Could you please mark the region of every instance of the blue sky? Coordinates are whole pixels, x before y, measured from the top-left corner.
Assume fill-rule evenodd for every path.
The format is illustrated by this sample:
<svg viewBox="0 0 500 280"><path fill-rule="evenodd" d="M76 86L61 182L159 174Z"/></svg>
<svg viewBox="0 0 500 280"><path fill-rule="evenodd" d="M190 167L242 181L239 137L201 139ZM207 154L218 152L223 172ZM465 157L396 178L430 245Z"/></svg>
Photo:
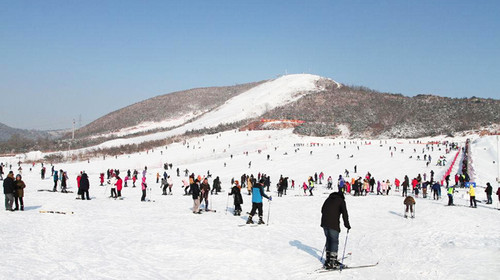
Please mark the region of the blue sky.
<svg viewBox="0 0 500 280"><path fill-rule="evenodd" d="M424 93L453 97L471 97L500 98L500 1L407 1L403 0L383 1L221 1L96 1L46 0L42 1L0 0L0 95L2 106L0 122L18 128L50 129L71 127L72 120L81 117L85 124L112 111L151 97L175 91L198 87L230 85L273 78L284 73L311 73L331 78L342 83L366 86L378 90L411 96ZM6 110L6 102L10 102L12 110Z"/></svg>

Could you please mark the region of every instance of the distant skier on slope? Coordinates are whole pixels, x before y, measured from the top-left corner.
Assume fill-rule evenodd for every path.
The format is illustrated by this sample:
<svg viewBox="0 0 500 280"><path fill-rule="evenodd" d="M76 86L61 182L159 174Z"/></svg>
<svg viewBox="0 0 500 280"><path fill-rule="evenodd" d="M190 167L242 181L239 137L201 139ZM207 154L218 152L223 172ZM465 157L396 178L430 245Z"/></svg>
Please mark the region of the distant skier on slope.
<svg viewBox="0 0 500 280"><path fill-rule="evenodd" d="M340 215L342 215L344 225L349 231L351 228L348 217L344 194L341 192L337 192L329 195L329 196L325 201L322 207L321 227L323 228L326 239L326 258L324 264L324 269L337 269L341 267L342 263L338 261L338 248L340 229Z"/></svg>

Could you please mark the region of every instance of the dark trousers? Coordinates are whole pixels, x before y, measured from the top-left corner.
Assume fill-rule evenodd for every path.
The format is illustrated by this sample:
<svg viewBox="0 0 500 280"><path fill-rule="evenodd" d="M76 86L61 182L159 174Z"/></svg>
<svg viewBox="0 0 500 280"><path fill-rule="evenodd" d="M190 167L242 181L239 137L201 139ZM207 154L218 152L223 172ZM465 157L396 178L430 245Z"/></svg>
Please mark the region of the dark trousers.
<svg viewBox="0 0 500 280"><path fill-rule="evenodd" d="M259 218L262 218L263 214L263 206L262 202L260 203L252 203L252 208L250 214L251 217L253 217L256 213L258 210L258 214Z"/></svg>
<svg viewBox="0 0 500 280"><path fill-rule="evenodd" d="M163 192L162 195L167 195L166 189L167 191L167 185L163 185L163 189L162 187Z"/></svg>
<svg viewBox="0 0 500 280"><path fill-rule="evenodd" d="M121 197L121 190L119 190L117 191L118 195L116 196Z"/></svg>
<svg viewBox="0 0 500 280"><path fill-rule="evenodd" d="M15 196L14 199L15 205L15 209L18 210L20 205L21 209L24 209L24 206L23 197L19 197Z"/></svg>
<svg viewBox="0 0 500 280"><path fill-rule="evenodd" d="M404 197L408 196L407 195L407 188L403 188L402 195Z"/></svg>
<svg viewBox="0 0 500 280"><path fill-rule="evenodd" d="M142 190L142 194L141 201L145 201L146 195L146 190L144 190L146 189Z"/></svg>
<svg viewBox="0 0 500 280"><path fill-rule="evenodd" d="M487 195L487 204L492 204L492 196L491 195Z"/></svg>
<svg viewBox="0 0 500 280"><path fill-rule="evenodd" d="M448 205L453 205L453 195L452 194L448 194L449 202L448 200Z"/></svg>
<svg viewBox="0 0 500 280"><path fill-rule="evenodd" d="M242 211L241 204L235 204L235 211L237 211L241 212Z"/></svg>
<svg viewBox="0 0 500 280"><path fill-rule="evenodd" d="M116 188L111 188L111 197L115 197L116 199L117 195Z"/></svg>
<svg viewBox="0 0 500 280"><path fill-rule="evenodd" d="M407 204L406 207L405 212L411 211L409 212L413 213L413 205L411 204Z"/></svg>
<svg viewBox="0 0 500 280"><path fill-rule="evenodd" d="M438 200L439 199L438 194L437 190L436 192L435 190L433 194L433 199L436 200Z"/></svg>
<svg viewBox="0 0 500 280"><path fill-rule="evenodd" d="M326 239L326 246L325 244L326 251L328 251L336 254L338 250L339 238L339 232L333 229L323 227Z"/></svg>
<svg viewBox="0 0 500 280"><path fill-rule="evenodd" d="M313 191L314 187L310 188L309 187L310 196L313 196L312 189Z"/></svg>
<svg viewBox="0 0 500 280"><path fill-rule="evenodd" d="M90 200L89 195L89 191L87 190L85 191L81 191L81 199L84 200L85 200L85 196L86 196L86 199L89 200Z"/></svg>
<svg viewBox="0 0 500 280"><path fill-rule="evenodd" d="M476 203L475 196L471 196L470 199L470 206L473 207L477 207Z"/></svg>
<svg viewBox="0 0 500 280"><path fill-rule="evenodd" d="M53 191L56 191L57 189L57 182L59 181L55 180L54 179L54 184Z"/></svg>

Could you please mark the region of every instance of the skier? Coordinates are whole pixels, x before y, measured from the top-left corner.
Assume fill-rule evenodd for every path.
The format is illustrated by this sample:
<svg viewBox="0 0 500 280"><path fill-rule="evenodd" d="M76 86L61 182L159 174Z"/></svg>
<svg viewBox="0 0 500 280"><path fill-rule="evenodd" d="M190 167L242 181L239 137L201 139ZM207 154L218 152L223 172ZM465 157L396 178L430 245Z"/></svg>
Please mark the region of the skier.
<svg viewBox="0 0 500 280"><path fill-rule="evenodd" d="M402 196L405 197L407 196L407 190L409 186L409 179L407 175L405 175L404 180L402 184L403 189Z"/></svg>
<svg viewBox="0 0 500 280"><path fill-rule="evenodd" d="M326 250L326 257L324 265L324 269L339 269L343 264L337 260L338 254L338 248L340 229L340 215L342 215L344 225L349 231L351 228L349 221L347 209L343 192L337 192L329 195L329 196L325 201L322 207L321 227L322 227L326 238L326 242L325 246Z"/></svg>
<svg viewBox="0 0 500 280"><path fill-rule="evenodd" d="M327 189L332 189L333 181L332 177L330 175L327 180Z"/></svg>
<svg viewBox="0 0 500 280"><path fill-rule="evenodd" d="M116 175L116 182L115 184L117 188L117 197L121 197L121 193L123 184L123 180L121 179L119 175Z"/></svg>
<svg viewBox="0 0 500 280"><path fill-rule="evenodd" d="M500 186L497 190L496 194L497 194L499 201L500 203Z"/></svg>
<svg viewBox="0 0 500 280"><path fill-rule="evenodd" d="M3 184L5 199L5 207L7 211L13 211L12 206L14 202L14 194L15 190L14 175L12 171L10 171L7 176L4 180Z"/></svg>
<svg viewBox="0 0 500 280"><path fill-rule="evenodd" d="M492 204L492 187L490 183L488 181L487 186L485 190L487 198L487 203L485 204Z"/></svg>
<svg viewBox="0 0 500 280"><path fill-rule="evenodd" d="M110 198L116 198L117 196L116 188L117 184L117 179L115 175L111 175L114 177L112 177L111 186L111 193Z"/></svg>
<svg viewBox="0 0 500 280"><path fill-rule="evenodd" d="M233 195L234 201L234 207L235 205L234 212L234 216L240 216L242 211L241 204L243 204L243 201L241 193L241 186L240 186L238 181L236 180L234 183L234 185L231 190L231 191L228 195L228 196Z"/></svg>
<svg viewBox="0 0 500 280"><path fill-rule="evenodd" d="M89 194L89 190L90 184L89 185L88 175L84 172L83 171L80 182L80 186L81 200L85 200L85 195L88 201L89 200L90 200Z"/></svg>
<svg viewBox="0 0 500 280"><path fill-rule="evenodd" d="M193 213L196 214L201 214L200 207L200 193L199 180L197 179L193 181L190 186L190 190L192 194L193 202Z"/></svg>
<svg viewBox="0 0 500 280"><path fill-rule="evenodd" d="M400 182L401 181L397 178L395 178L395 183L394 181L395 187L395 191L398 192L399 192Z"/></svg>
<svg viewBox="0 0 500 280"><path fill-rule="evenodd" d="M53 174L54 185L53 190L55 192L57 191L58 175L58 171L54 171Z"/></svg>
<svg viewBox="0 0 500 280"><path fill-rule="evenodd" d="M209 184L208 183L208 179L206 178L204 179L203 180L201 186L200 184L201 196L202 194L201 200L204 201L205 209L205 211L208 211L209 202L209 198L210 191L211 189Z"/></svg>
<svg viewBox="0 0 500 280"><path fill-rule="evenodd" d="M314 178L313 180L312 176L310 176L308 181L309 183L309 189L308 187L310 195L311 196L313 196L313 193L312 192L314 188L314 183L315 185Z"/></svg>
<svg viewBox="0 0 500 280"><path fill-rule="evenodd" d="M67 178L68 180L67 173L65 172L61 172L62 175L61 180L61 192L63 193L67 193Z"/></svg>
<svg viewBox="0 0 500 280"><path fill-rule="evenodd" d="M104 180L104 173L100 173L100 186L103 186Z"/></svg>
<svg viewBox="0 0 500 280"><path fill-rule="evenodd" d="M211 191L211 196L215 190L215 195L218 195L218 192L222 191L221 190L221 185L219 176L217 176L213 181L213 187Z"/></svg>
<svg viewBox="0 0 500 280"><path fill-rule="evenodd" d="M477 206L475 198L475 189L473 184L470 184L468 194L469 192L470 198L470 207L475 208L477 208Z"/></svg>
<svg viewBox="0 0 500 280"><path fill-rule="evenodd" d="M146 178L144 175L142 178L141 188L142 186L142 194L141 201L146 201L147 187Z"/></svg>
<svg viewBox="0 0 500 280"><path fill-rule="evenodd" d="M162 195L167 195L167 192L166 192L168 184L166 178L162 178L161 180L161 184L160 188L162 188Z"/></svg>
<svg viewBox="0 0 500 280"><path fill-rule="evenodd" d="M454 205L453 203L453 199L454 187L450 185L447 190L448 198L449 198L448 205L448 206L452 206Z"/></svg>
<svg viewBox="0 0 500 280"><path fill-rule="evenodd" d="M414 206L416 203L413 197L411 196L407 196L404 200L404 205L406 206L405 211L404 218L405 218L409 217L407 216L409 210L411 213L411 218L414 218L415 216L414 210Z"/></svg>
<svg viewBox="0 0 500 280"><path fill-rule="evenodd" d="M254 184L252 188L252 209L246 223L248 224L252 224L254 223L252 219L256 213L258 209L258 213L259 219L258 224L264 224L264 221L262 219L263 215L262 198L266 198L270 201L272 201L272 196L267 196L264 192L264 181L265 180L261 179L258 184Z"/></svg>

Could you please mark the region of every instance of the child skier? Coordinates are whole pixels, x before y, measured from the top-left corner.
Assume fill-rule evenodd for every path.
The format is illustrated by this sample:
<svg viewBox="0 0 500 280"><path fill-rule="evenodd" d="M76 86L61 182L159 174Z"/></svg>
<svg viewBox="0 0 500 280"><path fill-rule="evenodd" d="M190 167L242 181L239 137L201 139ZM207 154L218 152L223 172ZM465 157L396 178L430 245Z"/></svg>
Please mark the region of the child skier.
<svg viewBox="0 0 500 280"><path fill-rule="evenodd" d="M241 193L241 186L240 186L238 181L236 180L234 183L234 185L231 190L231 191L228 195L228 196L233 195L234 201L234 207L235 205L234 212L234 216L240 216L242 211L241 204L243 204L243 201Z"/></svg>

